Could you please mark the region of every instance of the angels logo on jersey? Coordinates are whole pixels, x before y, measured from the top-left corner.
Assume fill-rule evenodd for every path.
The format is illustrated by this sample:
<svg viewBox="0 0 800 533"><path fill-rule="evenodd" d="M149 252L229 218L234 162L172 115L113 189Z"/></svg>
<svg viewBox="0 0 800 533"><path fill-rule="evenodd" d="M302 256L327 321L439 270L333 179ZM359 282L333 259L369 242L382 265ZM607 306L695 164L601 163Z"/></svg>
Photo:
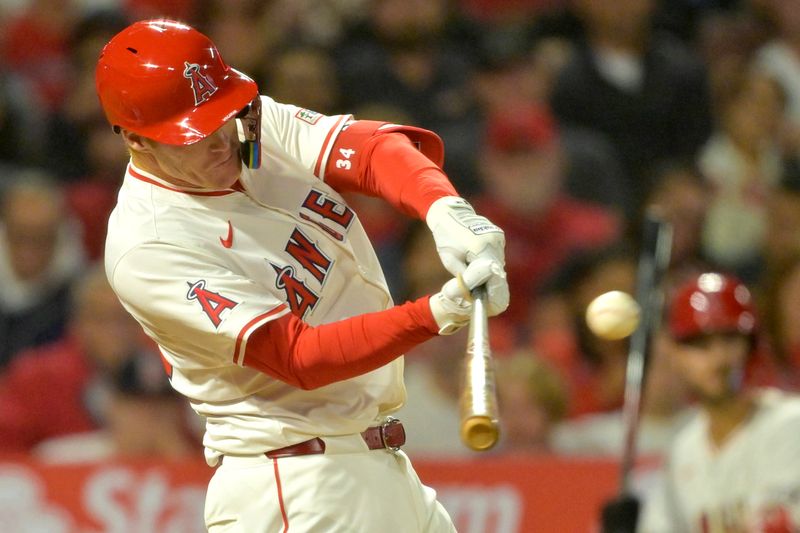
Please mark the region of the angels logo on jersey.
<svg viewBox="0 0 800 533"><path fill-rule="evenodd" d="M187 282L189 289L186 296L187 300L196 300L201 306L203 311L208 317L216 329L222 321L221 314L228 309L232 309L238 305L238 303L215 292L206 289L206 281L201 279L193 283Z"/></svg>
<svg viewBox="0 0 800 533"><path fill-rule="evenodd" d="M268 262L277 275L275 283L277 288L281 289L285 292L287 301L291 312L299 318L303 318L308 313L313 310L319 300L319 296L307 286L305 282L296 277L294 268L289 265L281 267L270 262Z"/></svg>
<svg viewBox="0 0 800 533"><path fill-rule="evenodd" d="M217 91L218 87L210 77L200 72L200 64L184 62L185 66L183 76L190 80L191 87L194 95L194 101L196 106L206 101Z"/></svg>

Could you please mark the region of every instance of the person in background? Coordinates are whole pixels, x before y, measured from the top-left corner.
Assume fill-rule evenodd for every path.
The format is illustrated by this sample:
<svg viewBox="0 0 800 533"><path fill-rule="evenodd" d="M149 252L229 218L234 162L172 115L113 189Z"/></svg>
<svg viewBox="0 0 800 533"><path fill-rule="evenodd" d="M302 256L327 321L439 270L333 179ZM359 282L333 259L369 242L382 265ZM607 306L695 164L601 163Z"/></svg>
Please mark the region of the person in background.
<svg viewBox="0 0 800 533"><path fill-rule="evenodd" d="M411 118L410 124L436 131L446 143L448 155L443 168L455 181L455 185L469 195L475 182L475 156L480 146L480 117L470 83L476 37L471 27L461 19L460 14L449 0L374 0L365 4L363 23L352 29L334 53L340 81L347 90L343 91L344 107L355 110L366 105L387 104L398 107Z"/></svg>
<svg viewBox="0 0 800 533"><path fill-rule="evenodd" d="M299 45L284 48L276 51L266 78L273 98L280 102L291 101L306 109L312 109L325 114L334 114L340 111L341 103L340 89L337 82L336 65L330 54L325 48ZM372 119L376 117L364 117Z"/></svg>
<svg viewBox="0 0 800 533"><path fill-rule="evenodd" d="M769 334L770 343L774 354L777 367L777 384L781 387L795 392L800 391L800 329L798 325L800 321L800 252L796 251L794 257L788 257L777 267L771 271L764 286L760 301L765 323L765 329Z"/></svg>
<svg viewBox="0 0 800 533"><path fill-rule="evenodd" d="M553 428L566 416L568 399L566 388L558 372L528 349L523 349L506 355L496 354L496 378L501 427L501 437L498 449L499 453L545 453L551 451L551 439Z"/></svg>
<svg viewBox="0 0 800 533"><path fill-rule="evenodd" d="M42 151L42 166L63 182L79 185L87 181L95 183L102 181L104 176L98 176L98 160L97 147L93 129L104 118L94 90L93 71L96 58L105 42L128 23L123 13L112 9L101 9L92 11L76 19L70 29L67 48L70 70L63 97L48 115L43 137L47 149ZM114 184L118 187L118 167L114 175ZM105 136L114 137L106 128ZM114 152L110 152L105 157L110 158ZM99 212L95 218L102 218Z"/></svg>
<svg viewBox="0 0 800 533"><path fill-rule="evenodd" d="M783 167L783 176L767 200L766 212L766 233L762 251L764 267L764 276L766 280L770 280L772 271L783 268L784 264L793 260L795 256L800 255L800 156L786 158Z"/></svg>
<svg viewBox="0 0 800 533"><path fill-rule="evenodd" d="M63 335L68 314L70 285L83 265L82 247L75 222L67 214L61 189L44 174L34 171L27 171L16 176L0 193L0 287L4 289L0 293L0 368L5 367L20 350L55 341Z"/></svg>
<svg viewBox="0 0 800 533"><path fill-rule="evenodd" d="M704 257L701 238L712 190L709 184L696 166L691 162L674 160L662 163L655 172L654 185L646 202L646 209L651 209L658 213L671 224L672 236L672 246L670 260L670 270L675 271L701 269L708 264L708 260Z"/></svg>
<svg viewBox="0 0 800 533"><path fill-rule="evenodd" d="M681 42L653 32L652 23L657 4L656 0L620 0L612 2L600 2L593 0L576 0L573 7L585 26L585 35L572 58L562 69L552 93L551 104L561 127L584 127L604 135L615 148L625 170L625 187L631 191L631 202L624 210L629 217L635 214L649 192L652 167L663 159L675 157L693 158L711 133L712 123L707 76L702 63Z"/></svg>
<svg viewBox="0 0 800 533"><path fill-rule="evenodd" d="M783 99L779 86L773 81L755 72L748 72L733 86L721 105L719 125L699 156L697 165L712 187L702 237L704 254L713 262L751 282L755 282L762 267L760 254L766 238L768 199L781 180L783 169L783 156L778 137L778 127Z"/></svg>
<svg viewBox="0 0 800 533"><path fill-rule="evenodd" d="M589 331L584 319L586 308L595 297L610 290L620 290L632 294L635 288L636 260L632 251L623 244L575 255L566 262L558 274L549 280L539 296L539 303L529 319L530 341L533 350L557 369L566 383L569 396L568 416L572 418L591 413L615 411L621 407L624 393L625 372L628 348L625 340L609 341L598 338Z"/></svg>
<svg viewBox="0 0 800 533"><path fill-rule="evenodd" d="M7 452L27 452L47 439L94 430L108 423L118 423L109 419L109 399L117 376L127 364L138 358L147 358L157 363L160 359L152 344L142 335L136 322L122 307L107 281L103 268L94 265L75 284L70 306L70 319L65 337L57 342L26 351L19 355L0 378L0 450ZM161 384L168 381L159 365Z"/></svg>
<svg viewBox="0 0 800 533"><path fill-rule="evenodd" d="M765 7L777 27L778 33L757 51L755 65L757 69L777 82L786 95L786 105L781 135L783 148L790 155L800 155L800 0L764 0L760 3Z"/></svg>
<svg viewBox="0 0 800 533"><path fill-rule="evenodd" d="M536 106L511 110L493 117L487 126L485 147L481 157L481 177L483 193L474 199L475 207L499 221L507 235L506 264L511 291L518 297L513 300L504 318L513 323L523 323L536 305L536 294L546 280L556 273L573 254L600 249L618 239L621 233L621 220L611 211L601 206L572 198L564 189L565 156L561 145L559 131L547 106Z"/></svg>
<svg viewBox="0 0 800 533"><path fill-rule="evenodd" d="M637 451L640 456L649 459L661 459L666 455L675 433L687 419L690 413L687 409L688 401L685 385L679 378L667 349L668 341L666 331L660 330L654 337L648 362L637 439ZM553 430L552 447L558 453L568 455L597 455L620 457L626 432L622 409L609 412L590 414L564 421Z"/></svg>
<svg viewBox="0 0 800 533"><path fill-rule="evenodd" d="M31 451L37 459L52 463L86 462L139 457L180 458L196 452L198 448L190 432L191 412L170 385L155 351L127 354L107 377L107 396L102 423L100 429L67 434L46 439Z"/></svg>
<svg viewBox="0 0 800 533"><path fill-rule="evenodd" d="M753 299L747 287L730 274L707 272L690 279L676 290L668 309L668 328L672 342L669 352L679 374L697 401L698 411L674 437L662 482L646 499L639 529L642 533L727 531L788 532L800 527L800 441L796 438L800 429L800 399L773 389L750 388L745 385L746 367L754 352L759 326Z"/></svg>

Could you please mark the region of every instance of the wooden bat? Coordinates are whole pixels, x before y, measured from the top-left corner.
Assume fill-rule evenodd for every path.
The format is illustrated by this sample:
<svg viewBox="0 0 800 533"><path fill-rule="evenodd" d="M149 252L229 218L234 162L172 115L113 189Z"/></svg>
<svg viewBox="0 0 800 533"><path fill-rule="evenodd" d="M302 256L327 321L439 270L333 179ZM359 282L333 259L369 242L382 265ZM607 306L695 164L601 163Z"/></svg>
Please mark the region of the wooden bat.
<svg viewBox="0 0 800 533"><path fill-rule="evenodd" d="M460 402L460 434L463 443L472 450L483 451L490 449L497 443L499 436L499 428L494 367L491 351L489 345L487 306L487 296L485 287L481 286L472 291L473 301L473 309L469 327L467 344L463 368L463 379Z"/></svg>
<svg viewBox="0 0 800 533"><path fill-rule="evenodd" d="M620 465L620 494L603 507L601 533L635 533L640 503L633 493L631 475L636 457L636 439L639 427L647 360L652 337L660 322L664 296L660 288L662 279L669 265L672 245L672 226L661 218L657 212L651 210L646 213L643 223L641 247L637 272L636 298L642 311L640 324L631 337L627 362L623 412L624 436L622 455Z"/></svg>

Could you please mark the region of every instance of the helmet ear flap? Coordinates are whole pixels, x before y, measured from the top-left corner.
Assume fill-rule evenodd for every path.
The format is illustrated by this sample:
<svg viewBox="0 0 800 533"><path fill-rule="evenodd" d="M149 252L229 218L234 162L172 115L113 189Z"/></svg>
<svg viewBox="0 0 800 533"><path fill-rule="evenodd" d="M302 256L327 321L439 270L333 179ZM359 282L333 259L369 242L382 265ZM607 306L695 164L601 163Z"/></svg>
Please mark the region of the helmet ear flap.
<svg viewBox="0 0 800 533"><path fill-rule="evenodd" d="M253 101L237 114L236 119L237 132L240 143L240 154L244 163L248 168L255 169L259 168L261 163L261 144L260 140L261 134L261 101L258 95Z"/></svg>

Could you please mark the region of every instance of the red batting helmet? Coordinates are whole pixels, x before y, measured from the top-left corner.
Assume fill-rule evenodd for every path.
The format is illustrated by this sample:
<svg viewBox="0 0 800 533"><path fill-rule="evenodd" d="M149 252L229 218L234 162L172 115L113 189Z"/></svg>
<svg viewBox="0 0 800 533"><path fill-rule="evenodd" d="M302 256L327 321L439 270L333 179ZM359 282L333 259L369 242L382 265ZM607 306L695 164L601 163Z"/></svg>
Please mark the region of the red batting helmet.
<svg viewBox="0 0 800 533"><path fill-rule="evenodd" d="M96 87L102 106L109 121L115 129L124 128L159 142L174 145L187 145L201 140L211 134L247 106L258 94L257 86L252 79L225 64L216 47L209 38L187 25L173 21L160 19L136 22L112 38L103 49L96 67Z"/></svg>
<svg viewBox="0 0 800 533"><path fill-rule="evenodd" d="M685 340L699 335L715 333L736 332L746 335L754 335L756 328L756 316L751 294L745 285L733 276L717 273L704 273L681 286L677 291L671 305L669 313L669 328L673 337L678 340Z"/></svg>

